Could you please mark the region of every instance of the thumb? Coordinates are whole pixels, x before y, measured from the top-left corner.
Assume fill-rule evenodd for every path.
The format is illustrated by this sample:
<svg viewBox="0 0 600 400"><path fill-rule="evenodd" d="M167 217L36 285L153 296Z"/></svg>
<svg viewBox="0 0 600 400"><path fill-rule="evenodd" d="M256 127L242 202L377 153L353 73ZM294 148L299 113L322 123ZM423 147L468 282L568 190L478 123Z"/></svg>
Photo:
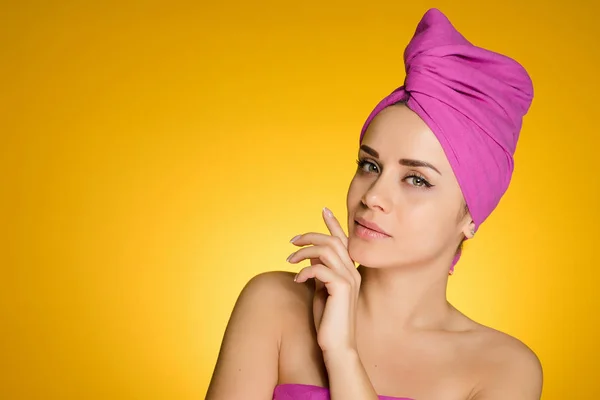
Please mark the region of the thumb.
<svg viewBox="0 0 600 400"><path fill-rule="evenodd" d="M314 324L317 331L319 330L321 321L325 307L326 302L328 295L327 289L324 283L318 279L314 279L315 285L313 300L313 314ZM317 258L310 258L310 264L313 265L321 263L321 260Z"/></svg>
<svg viewBox="0 0 600 400"><path fill-rule="evenodd" d="M315 294L319 293L319 292L325 288L324 283L317 279L315 279ZM318 258L310 258L310 263L311 267L313 265L320 264L322 263L320 259Z"/></svg>

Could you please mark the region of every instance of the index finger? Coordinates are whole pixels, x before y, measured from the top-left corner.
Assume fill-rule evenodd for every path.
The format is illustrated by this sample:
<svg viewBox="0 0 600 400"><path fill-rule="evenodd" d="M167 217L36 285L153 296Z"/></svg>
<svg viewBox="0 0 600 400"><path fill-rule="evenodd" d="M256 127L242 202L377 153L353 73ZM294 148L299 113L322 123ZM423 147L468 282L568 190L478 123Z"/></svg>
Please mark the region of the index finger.
<svg viewBox="0 0 600 400"><path fill-rule="evenodd" d="M323 218L327 227L330 232L332 236L338 237L342 242L347 249L348 239L339 222L330 210L326 207L323 207Z"/></svg>

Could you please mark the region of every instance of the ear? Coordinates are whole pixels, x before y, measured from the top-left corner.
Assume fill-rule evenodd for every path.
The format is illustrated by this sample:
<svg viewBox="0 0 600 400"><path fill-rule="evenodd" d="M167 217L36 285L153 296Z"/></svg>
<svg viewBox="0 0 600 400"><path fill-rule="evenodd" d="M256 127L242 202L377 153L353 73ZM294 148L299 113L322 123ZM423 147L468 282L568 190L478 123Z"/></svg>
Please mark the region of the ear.
<svg viewBox="0 0 600 400"><path fill-rule="evenodd" d="M471 217L470 213L466 213L464 217L461 222L463 235L468 239L472 239L474 237L475 231L475 224Z"/></svg>

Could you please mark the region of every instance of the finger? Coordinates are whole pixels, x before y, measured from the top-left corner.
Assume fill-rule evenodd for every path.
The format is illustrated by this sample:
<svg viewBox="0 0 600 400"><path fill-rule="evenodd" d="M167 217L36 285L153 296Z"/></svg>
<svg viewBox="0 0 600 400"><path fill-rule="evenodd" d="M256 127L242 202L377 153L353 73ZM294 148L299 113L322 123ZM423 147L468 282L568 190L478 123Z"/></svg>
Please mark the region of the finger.
<svg viewBox="0 0 600 400"><path fill-rule="evenodd" d="M340 256L345 262L347 261L353 265L354 265L353 261L350 259L347 248L339 237L315 232L311 232L306 234L298 235L292 239L291 243L297 246L318 245L325 246L329 246L333 247Z"/></svg>
<svg viewBox="0 0 600 400"><path fill-rule="evenodd" d="M305 247L291 254L287 261L294 264L307 259L318 259L320 264L324 264L328 267L344 275L348 274L348 269L334 248L330 246L317 245L313 246Z"/></svg>
<svg viewBox="0 0 600 400"><path fill-rule="evenodd" d="M323 283L319 280L315 278L315 290L313 298L313 321L318 332L320 325L326 305L327 299L329 295Z"/></svg>
<svg viewBox="0 0 600 400"><path fill-rule="evenodd" d="M320 295L321 292L325 292L325 296L327 292L323 290L324 286L323 282L319 281L320 280L315 280L315 295ZM322 263L320 262L322 261L318 258L310 258L310 265L314 265Z"/></svg>
<svg viewBox="0 0 600 400"><path fill-rule="evenodd" d="M332 236L338 237L347 249L348 243L348 239L344 231L336 217L333 214L327 207L324 207L322 214L326 225Z"/></svg>
<svg viewBox="0 0 600 400"><path fill-rule="evenodd" d="M347 249L338 237L324 234L312 232L297 236L292 239L292 244L299 246L312 245L316 246L331 247L333 248L350 274L357 283L360 283L360 275L357 270L354 261L351 259ZM295 256L297 252L293 252L288 258L287 261L292 262L300 262L303 258L296 258ZM310 257L310 255L304 254L305 258L316 258L320 262L327 263L326 259L319 260L318 256L314 257Z"/></svg>
<svg viewBox="0 0 600 400"><path fill-rule="evenodd" d="M301 283L313 278L323 282L330 296L343 291L347 292L352 286L351 282L323 264L315 264L304 268L297 274L295 280L297 283Z"/></svg>
<svg viewBox="0 0 600 400"><path fill-rule="evenodd" d="M350 275L355 283L356 284L360 285L361 279L360 274L356 268L356 266L348 253L348 249L344 246L339 238L334 236L322 234L322 233L311 232L294 237L292 243L298 246L313 244L314 246L321 247L332 247L341 260L347 272L339 272L346 276ZM291 262L298 262L305 258L316 258L320 264L321 263L330 264L326 259L319 259L320 255L314 256L304 253L297 257L296 255L299 251L290 254L286 261ZM331 267L337 269L337 264L331 264Z"/></svg>
<svg viewBox="0 0 600 400"><path fill-rule="evenodd" d="M303 246L311 244L327 244L329 239L331 235L315 232L309 232L304 234L298 235L291 239L289 242L297 246Z"/></svg>

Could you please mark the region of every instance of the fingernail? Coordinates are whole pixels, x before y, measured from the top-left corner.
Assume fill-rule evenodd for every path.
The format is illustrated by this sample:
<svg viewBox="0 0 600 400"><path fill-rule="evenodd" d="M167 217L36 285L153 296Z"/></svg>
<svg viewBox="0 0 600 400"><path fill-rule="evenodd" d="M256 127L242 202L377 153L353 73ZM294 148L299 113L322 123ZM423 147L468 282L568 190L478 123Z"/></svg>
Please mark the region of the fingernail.
<svg viewBox="0 0 600 400"><path fill-rule="evenodd" d="M290 243L292 243L300 237L302 235L297 235L293 237L290 241Z"/></svg>
<svg viewBox="0 0 600 400"><path fill-rule="evenodd" d="M286 261L289 262L289 261L295 253L294 251L293 253L292 253L287 257Z"/></svg>
<svg viewBox="0 0 600 400"><path fill-rule="evenodd" d="M297 276L298 278L299 273L297 273L294 278L294 282L298 281L297 280Z"/></svg>
<svg viewBox="0 0 600 400"><path fill-rule="evenodd" d="M333 215L333 214L326 206L325 208L324 206L323 211L327 216L332 217Z"/></svg>

